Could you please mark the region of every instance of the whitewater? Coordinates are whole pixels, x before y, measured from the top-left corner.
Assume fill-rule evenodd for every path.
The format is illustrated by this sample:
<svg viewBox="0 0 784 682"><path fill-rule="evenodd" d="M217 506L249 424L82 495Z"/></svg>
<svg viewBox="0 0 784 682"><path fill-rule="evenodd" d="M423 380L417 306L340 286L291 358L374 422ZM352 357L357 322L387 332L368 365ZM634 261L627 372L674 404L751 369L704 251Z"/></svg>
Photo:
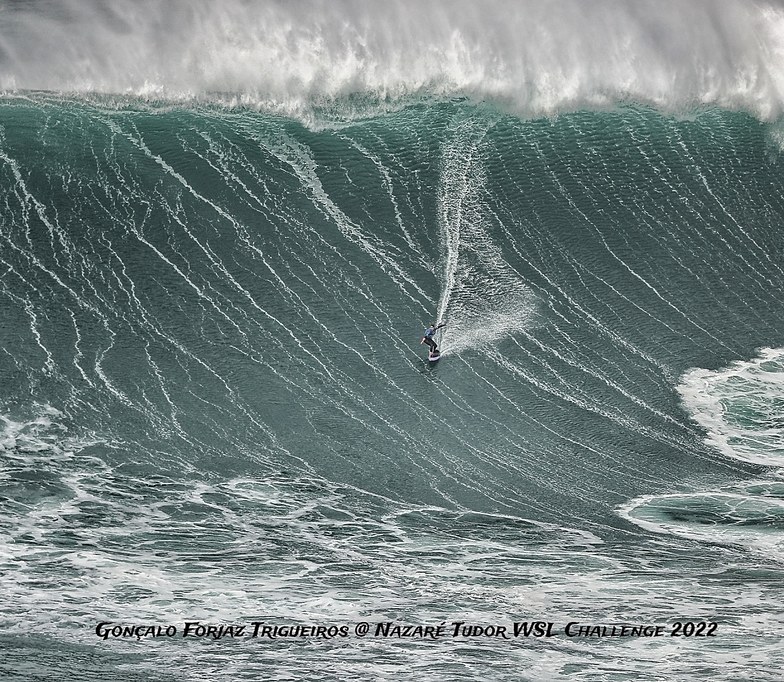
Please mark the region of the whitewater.
<svg viewBox="0 0 784 682"><path fill-rule="evenodd" d="M8 680L329 679L518 680L779 679L782 667L784 526L784 184L782 180L784 4L740 1L320 2L41 0L0 4L0 582L0 673ZM440 363L430 366L419 338L431 321L445 320Z"/></svg>

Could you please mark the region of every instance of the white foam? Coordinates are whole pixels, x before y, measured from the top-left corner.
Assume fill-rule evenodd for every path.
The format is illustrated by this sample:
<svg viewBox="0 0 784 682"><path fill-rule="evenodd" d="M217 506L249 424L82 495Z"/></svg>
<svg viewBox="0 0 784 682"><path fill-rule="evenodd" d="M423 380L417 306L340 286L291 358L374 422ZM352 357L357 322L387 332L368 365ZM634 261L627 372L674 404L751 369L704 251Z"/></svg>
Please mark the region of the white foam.
<svg viewBox="0 0 784 682"><path fill-rule="evenodd" d="M716 491L646 496L631 501L619 509L620 516L650 531L705 542L739 546L780 559L784 557L784 500L757 490L752 483L744 486Z"/></svg>
<svg viewBox="0 0 784 682"><path fill-rule="evenodd" d="M784 419L781 409L784 404L784 349L760 349L759 355L751 360L736 362L722 370L693 369L684 375L678 389L685 406L692 416L707 432L706 441L728 456L749 462L778 466L784 465Z"/></svg>
<svg viewBox="0 0 784 682"><path fill-rule="evenodd" d="M523 279L505 259L500 246L491 237L493 217L488 207L483 204L486 176L483 164L482 141L488 129L488 120L459 119L453 125L449 141L443 149L438 198L438 213L443 245L443 285L437 316L439 320L449 320L440 345L445 352L456 353L493 344L508 334L526 327L534 306L534 299Z"/></svg>
<svg viewBox="0 0 784 682"><path fill-rule="evenodd" d="M347 0L302 3L189 0L63 0L57 3L15 3L0 13L0 89L125 94L149 98L217 99L227 103L254 104L304 118L317 109L351 117L369 105L375 110L398 106L413 98L466 96L478 100L492 100L517 111L536 115L586 107L601 107L632 99L671 111L710 105L743 109L771 121L783 111L784 97L784 10L776 3L739 0L640 0L633 2L566 0L488 0L478 3L467 0L391 0L381 3Z"/></svg>

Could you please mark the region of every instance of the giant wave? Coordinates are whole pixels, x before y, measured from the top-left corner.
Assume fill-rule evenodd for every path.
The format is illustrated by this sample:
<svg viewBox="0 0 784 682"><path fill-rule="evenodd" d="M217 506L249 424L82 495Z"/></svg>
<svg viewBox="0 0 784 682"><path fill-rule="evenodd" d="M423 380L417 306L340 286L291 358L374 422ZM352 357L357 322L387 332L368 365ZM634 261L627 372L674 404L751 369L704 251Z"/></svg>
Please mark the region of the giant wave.
<svg viewBox="0 0 784 682"><path fill-rule="evenodd" d="M5 578L3 664L32 678L50 674L53 660L65 679L169 679L216 669L242 680L271 674L353 679L414 674L424 679L485 679L490 655L495 680L519 680L522 665L540 679L615 680L618 676L779 680L781 665L780 564L783 550L780 415L784 208L779 139L781 7L776 3L700 2L395 3L104 2L10 3L0 13L0 440L0 570ZM156 625L260 621L278 624L410 623L531 621L656 624L688 620L717 622L717 637L585 643L565 640L427 642L363 639L285 642L97 641L93 629L102 621ZM421 324L445 318L444 360L429 368L419 342Z"/></svg>

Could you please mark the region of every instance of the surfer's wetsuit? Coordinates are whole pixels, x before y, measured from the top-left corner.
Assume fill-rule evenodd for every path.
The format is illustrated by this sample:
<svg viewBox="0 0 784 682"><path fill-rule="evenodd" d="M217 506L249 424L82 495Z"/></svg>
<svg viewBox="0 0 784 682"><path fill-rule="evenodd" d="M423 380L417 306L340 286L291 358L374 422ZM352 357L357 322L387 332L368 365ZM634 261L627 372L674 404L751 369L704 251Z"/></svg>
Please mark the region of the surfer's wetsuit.
<svg viewBox="0 0 784 682"><path fill-rule="evenodd" d="M436 331L445 325L445 322L437 326L432 325L425 330L422 342L427 344L430 348L430 352L434 354L438 352L438 348L434 338Z"/></svg>

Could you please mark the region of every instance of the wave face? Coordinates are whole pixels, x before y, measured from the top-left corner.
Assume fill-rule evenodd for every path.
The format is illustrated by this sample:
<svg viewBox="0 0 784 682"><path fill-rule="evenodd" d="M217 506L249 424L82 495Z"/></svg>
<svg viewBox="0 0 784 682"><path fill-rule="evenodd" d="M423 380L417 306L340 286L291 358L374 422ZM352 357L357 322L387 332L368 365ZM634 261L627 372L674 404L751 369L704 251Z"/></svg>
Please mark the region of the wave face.
<svg viewBox="0 0 784 682"><path fill-rule="evenodd" d="M645 0L628 4L614 0L494 1L489 2L392 0L380 4L349 0L301 3L240 0L176 0L164 3L153 0L36 0L7 4L0 12L0 90L44 90L244 103L310 119L316 114L344 118L399 106L413 99L467 97L476 101L489 100L528 115L610 106L629 99L672 111L692 110L695 106L714 105L746 111L766 120L780 116L784 99L784 12L780 3L737 0Z"/></svg>
<svg viewBox="0 0 784 682"><path fill-rule="evenodd" d="M778 640L759 633L781 628L779 564L782 558L781 449L777 412L782 351L755 349L781 346L784 191L779 153L766 126L745 114L716 110L682 121L639 107L525 120L466 102L421 104L336 129L313 131L293 120L255 111L205 107L106 106L78 98L30 94L0 100L1 462L2 573L8 578L2 612L9 664L43 672L55 654L68 680L81 676L87 650L96 676L165 680L170 670L192 677L215 662L239 680L258 675L257 640L234 646L97 640L92 630L102 620L132 623L236 622L317 623L529 620L662 623L685 619L719 621L722 636L710 645L686 637L639 643L634 656L610 643L600 653L563 646L563 637L511 649L507 641L483 642L499 659L517 661L497 679L518 679L520 659L550 679L612 679L602 665L636 676L655 668L662 677L742 679L749 663L730 652L753 646L758 679L775 680L783 662ZM328 668L330 680L385 670L375 648L390 643L367 640L329 649L265 642L264 658L299 678ZM476 665L469 653L444 642L390 647L396 666L432 680ZM446 318L442 362L429 368L418 342L424 323Z"/></svg>

